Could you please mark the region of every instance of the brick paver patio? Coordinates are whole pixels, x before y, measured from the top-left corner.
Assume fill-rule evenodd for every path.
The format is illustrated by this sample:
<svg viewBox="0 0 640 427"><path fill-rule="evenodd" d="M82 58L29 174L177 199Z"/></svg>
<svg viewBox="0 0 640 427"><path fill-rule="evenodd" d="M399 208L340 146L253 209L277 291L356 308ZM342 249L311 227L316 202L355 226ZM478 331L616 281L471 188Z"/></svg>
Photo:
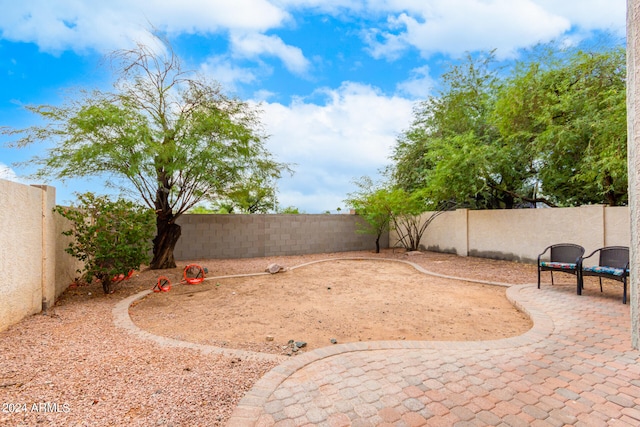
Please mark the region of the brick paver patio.
<svg viewBox="0 0 640 427"><path fill-rule="evenodd" d="M331 426L475 426L484 425L507 426L640 426L640 352L631 349L629 306L621 304L621 298L593 292L581 296L575 295L575 285L545 285L539 290L533 285L520 285L508 288L507 296L533 319L534 327L522 336L492 341L464 342L412 342L398 341L342 344L316 350L285 361L264 376L242 399L229 422L228 426L295 426L308 425Z"/></svg>

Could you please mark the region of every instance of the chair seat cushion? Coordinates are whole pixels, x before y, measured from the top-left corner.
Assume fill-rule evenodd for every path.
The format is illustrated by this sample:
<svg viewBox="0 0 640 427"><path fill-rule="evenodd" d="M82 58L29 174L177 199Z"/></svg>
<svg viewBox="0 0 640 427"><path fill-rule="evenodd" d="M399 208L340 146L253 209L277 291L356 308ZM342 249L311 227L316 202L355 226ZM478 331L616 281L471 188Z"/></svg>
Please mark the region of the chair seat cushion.
<svg viewBox="0 0 640 427"><path fill-rule="evenodd" d="M606 274L621 277L625 272L625 269L620 268L616 268L604 266L591 266L589 267L583 267L583 271L601 274ZM626 271L628 274L628 269Z"/></svg>
<svg viewBox="0 0 640 427"><path fill-rule="evenodd" d="M559 269L568 270L575 270L577 264L573 263L551 262L540 262L541 267L546 267Z"/></svg>

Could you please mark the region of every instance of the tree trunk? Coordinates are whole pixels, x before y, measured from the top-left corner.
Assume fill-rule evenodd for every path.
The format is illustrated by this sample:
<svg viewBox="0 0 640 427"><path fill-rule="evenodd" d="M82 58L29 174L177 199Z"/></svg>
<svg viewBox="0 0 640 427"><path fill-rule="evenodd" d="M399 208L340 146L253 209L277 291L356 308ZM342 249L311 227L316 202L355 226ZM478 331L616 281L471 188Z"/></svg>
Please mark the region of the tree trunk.
<svg viewBox="0 0 640 427"><path fill-rule="evenodd" d="M153 259L150 266L151 269L160 269L175 268L176 266L173 252L176 244L181 234L181 227L173 222L175 218L171 218L170 220L163 220L160 214L157 219L157 234L153 241Z"/></svg>
<svg viewBox="0 0 640 427"><path fill-rule="evenodd" d="M154 202L156 210L156 220L157 234L153 241L153 258L150 265L150 269L159 269L176 268L176 265L173 252L176 244L181 234L181 227L174 223L178 216L174 215L169 198L171 191L171 185L169 181L169 176L162 166L157 169L159 184Z"/></svg>
<svg viewBox="0 0 640 427"><path fill-rule="evenodd" d="M378 234L376 238L375 245L376 243L376 252L374 253L380 253L380 242L381 234Z"/></svg>
<svg viewBox="0 0 640 427"><path fill-rule="evenodd" d="M105 274L104 274L97 277L98 281L102 284L103 291L105 294L109 294L113 292L113 287L112 289L113 282L113 278Z"/></svg>
<svg viewBox="0 0 640 427"><path fill-rule="evenodd" d="M610 174L606 174L604 178L604 182L605 188L609 189L605 192L605 201L607 205L612 206L616 206L617 204L617 198L615 193L613 189L612 190L613 183L613 179Z"/></svg>

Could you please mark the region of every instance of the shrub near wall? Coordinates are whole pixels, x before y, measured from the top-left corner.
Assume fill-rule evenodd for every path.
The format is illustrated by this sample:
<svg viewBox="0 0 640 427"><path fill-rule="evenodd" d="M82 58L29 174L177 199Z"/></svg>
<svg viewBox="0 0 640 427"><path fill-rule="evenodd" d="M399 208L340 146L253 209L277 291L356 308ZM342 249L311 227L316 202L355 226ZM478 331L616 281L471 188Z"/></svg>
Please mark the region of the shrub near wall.
<svg viewBox="0 0 640 427"><path fill-rule="evenodd" d="M178 260L213 258L225 259L291 255L367 250L375 251L375 236L358 233L358 223L363 220L357 215L338 214L334 215L327 214L313 215L307 214L295 215L291 214L229 215L192 215L182 215L178 221L182 228L182 236L178 242L174 254ZM388 235L384 235L381 244L383 248L388 247Z"/></svg>

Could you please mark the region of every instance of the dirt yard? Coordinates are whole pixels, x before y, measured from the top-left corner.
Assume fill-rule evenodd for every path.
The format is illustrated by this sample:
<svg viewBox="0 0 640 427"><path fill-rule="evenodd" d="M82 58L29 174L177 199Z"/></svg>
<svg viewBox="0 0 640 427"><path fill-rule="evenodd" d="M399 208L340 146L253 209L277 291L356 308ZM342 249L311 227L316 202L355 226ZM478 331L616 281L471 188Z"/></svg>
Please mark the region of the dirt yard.
<svg viewBox="0 0 640 427"><path fill-rule="evenodd" d="M118 285L114 294L104 295L99 284L71 286L49 310L27 318L0 333L0 401L11 403L51 402L69 405L70 412L42 412L0 413L0 425L30 425L188 426L199 425L224 426L240 400L277 362L206 353L190 349L159 346L152 342L136 338L113 323L113 307L126 297L152 288L160 274L169 277L174 286L168 294L155 294L131 310L138 324L156 325L157 333L191 339L189 335L208 327L202 339L212 342L227 340L228 348L234 343L223 335L229 329L250 332L250 316L256 313L280 315L287 327L301 326L298 322L309 321L304 334L279 328L279 318L259 318L268 328L258 329L258 321L246 349L282 352L289 339L306 340L309 347L327 345L330 337L344 343L348 332L362 339L377 339L372 332L384 329L364 318L365 314L384 321L383 327L391 325L391 315L406 314L389 336L410 339L421 332L424 339L457 339L473 339L474 334L514 335L529 328L528 323L520 330L514 326L524 318L505 301L503 288L476 285L456 280L445 281L429 276L415 276L422 284L416 288L409 284L416 272L401 264L373 263L373 278L362 280L370 262L353 263L331 277L334 262L314 265L315 280L304 287L298 274L311 273L311 267L259 278L236 280L244 285L214 279L189 287L179 284L185 264L197 263L208 268L208 277L261 272L272 262L291 267L313 261L346 257L390 258L410 261L432 272L463 278L518 284L536 283L536 265L428 252L410 254L396 250L385 250L380 255L368 251L244 259L182 260L176 269L153 271L145 269ZM586 283L585 292L590 298L608 298L620 301L622 291L619 283L606 284L602 294L596 280ZM575 294L575 276L558 274L553 292ZM158 303L201 302L210 318L196 316L195 308L169 305L166 310L158 310ZM400 267L400 273L390 274L395 279L402 278L400 286L387 283L379 268ZM327 312L333 316L341 312L335 331L328 328L330 322ZM462 293L462 297L451 294L448 302L437 302L446 291ZM288 278L294 278L294 286L288 289L294 300L285 300ZM434 323L411 330L415 320L427 320ZM543 276L543 290L551 287L549 273ZM482 318L498 330L485 332ZM240 308L243 316L230 321L228 317ZM335 297L340 296L346 308L339 306ZM274 342L266 342L267 333L273 334ZM480 294L464 294L475 288ZM393 291L382 297L384 289ZM309 297L320 303L311 305ZM361 273L351 279L357 268Z"/></svg>
<svg viewBox="0 0 640 427"><path fill-rule="evenodd" d="M179 284L179 277L173 277L171 292L151 294L130 308L131 319L140 327L155 334L188 341L224 347L290 355L295 350L289 342L306 342L305 351L338 343L374 340L490 340L520 335L532 327L531 321L505 298L506 288L435 277L419 272L408 264L378 260L333 260L308 265L271 275L218 279L214 270L203 283L195 285ZM429 270L437 270L440 264L450 262L452 256L428 259L423 255L398 257L394 257L419 263ZM199 265L212 265L213 261L200 260ZM464 269L473 269L468 258ZM143 272L141 279L147 274L159 273ZM446 269L451 273L451 266L447 264Z"/></svg>

